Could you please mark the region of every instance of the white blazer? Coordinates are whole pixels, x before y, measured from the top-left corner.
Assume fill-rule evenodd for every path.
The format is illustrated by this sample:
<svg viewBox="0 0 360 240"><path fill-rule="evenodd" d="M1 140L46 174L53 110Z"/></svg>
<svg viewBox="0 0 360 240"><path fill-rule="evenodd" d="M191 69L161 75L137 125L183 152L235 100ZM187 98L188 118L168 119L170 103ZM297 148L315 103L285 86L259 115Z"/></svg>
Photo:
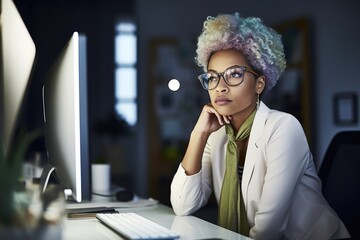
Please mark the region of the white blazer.
<svg viewBox="0 0 360 240"><path fill-rule="evenodd" d="M298 120L290 114L269 109L265 104L261 103L254 120L248 144L241 186L250 229L250 237L257 239L335 239L349 236L345 226L328 204L321 193L321 183L318 177L304 132ZM227 139L224 126L217 131L211 134L204 149L201 172L187 177L181 163L173 179L171 186L171 201L174 212L178 215L186 215L191 214L206 204L213 190L218 203L219 201L222 183L225 171L225 159Z"/></svg>

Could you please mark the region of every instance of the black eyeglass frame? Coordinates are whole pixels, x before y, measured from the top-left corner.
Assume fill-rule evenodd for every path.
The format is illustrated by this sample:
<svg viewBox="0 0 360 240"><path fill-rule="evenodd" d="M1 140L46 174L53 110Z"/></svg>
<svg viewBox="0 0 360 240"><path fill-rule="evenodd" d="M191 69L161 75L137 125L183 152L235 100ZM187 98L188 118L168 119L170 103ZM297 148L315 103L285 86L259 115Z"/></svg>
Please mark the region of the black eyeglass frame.
<svg viewBox="0 0 360 240"><path fill-rule="evenodd" d="M242 79L239 83L235 84L230 84L225 77L224 73L233 68L240 68L242 69L244 73L246 72L249 72L253 74L258 77L260 76L260 75L250 68L246 66L243 66L235 65L228 68L224 71L220 73L219 73L215 71L210 71L213 73L217 74L219 80L215 86L211 88L207 88L202 77L204 74L208 74L210 72L206 72L199 75L198 78L202 86L205 90L211 90L215 89L218 85L220 81L220 79L222 76L225 82L228 86L237 86L241 84L244 80L244 78L245 74L244 74L243 75Z"/></svg>

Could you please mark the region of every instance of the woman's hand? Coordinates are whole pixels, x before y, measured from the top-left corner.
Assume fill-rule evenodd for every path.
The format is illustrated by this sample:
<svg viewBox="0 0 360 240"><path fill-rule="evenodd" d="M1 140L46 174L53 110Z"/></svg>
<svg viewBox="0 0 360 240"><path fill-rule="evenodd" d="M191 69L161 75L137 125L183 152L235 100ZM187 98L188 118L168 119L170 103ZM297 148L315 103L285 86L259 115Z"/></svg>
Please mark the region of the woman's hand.
<svg viewBox="0 0 360 240"><path fill-rule="evenodd" d="M210 134L215 131L216 131L222 126L225 124L229 124L231 119L231 116L226 116L220 115L210 103L203 107L202 111L194 128L193 131Z"/></svg>

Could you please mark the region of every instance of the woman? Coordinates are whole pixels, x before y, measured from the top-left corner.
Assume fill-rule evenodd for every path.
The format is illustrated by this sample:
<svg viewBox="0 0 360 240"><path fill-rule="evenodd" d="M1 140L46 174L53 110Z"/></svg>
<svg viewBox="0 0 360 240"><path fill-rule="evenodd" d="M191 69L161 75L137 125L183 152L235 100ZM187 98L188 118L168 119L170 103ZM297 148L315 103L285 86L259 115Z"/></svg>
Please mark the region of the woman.
<svg viewBox="0 0 360 240"><path fill-rule="evenodd" d="M197 122L191 134L187 150L171 184L171 202L176 215L189 215L205 205L213 189L219 206L219 225L255 239L334 239L350 237L346 228L321 194L321 183L317 175L304 132L296 118L289 114L270 109L259 99L276 84L286 65L280 36L273 29L266 27L259 18L242 18L236 13L232 15L225 14L215 17L208 17L204 24L203 33L198 37L197 62L206 72L198 77L202 85L208 91L211 102L204 106Z"/></svg>

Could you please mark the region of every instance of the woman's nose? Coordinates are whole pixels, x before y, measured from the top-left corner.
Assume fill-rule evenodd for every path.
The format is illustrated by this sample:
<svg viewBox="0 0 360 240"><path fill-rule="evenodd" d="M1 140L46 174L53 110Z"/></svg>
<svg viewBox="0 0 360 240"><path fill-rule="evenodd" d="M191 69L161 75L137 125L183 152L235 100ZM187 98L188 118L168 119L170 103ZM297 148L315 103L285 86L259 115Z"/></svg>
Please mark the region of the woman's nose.
<svg viewBox="0 0 360 240"><path fill-rule="evenodd" d="M219 79L219 82L217 88L216 86L216 91L219 92L226 92L228 90L228 86L226 82L225 81L224 76L221 75Z"/></svg>

